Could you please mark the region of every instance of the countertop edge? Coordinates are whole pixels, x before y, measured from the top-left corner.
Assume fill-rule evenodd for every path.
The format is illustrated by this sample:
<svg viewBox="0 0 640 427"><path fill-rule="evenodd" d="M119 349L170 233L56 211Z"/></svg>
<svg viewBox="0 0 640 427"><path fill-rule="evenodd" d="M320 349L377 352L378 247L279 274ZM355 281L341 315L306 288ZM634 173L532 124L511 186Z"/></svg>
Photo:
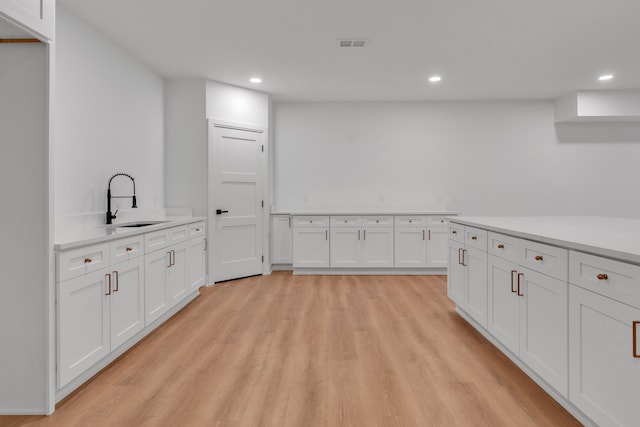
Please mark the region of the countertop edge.
<svg viewBox="0 0 640 427"><path fill-rule="evenodd" d="M169 219L165 222L144 227L131 229L130 231L123 231L121 230L119 234L92 237L60 243L54 243L54 251L58 252L80 248L92 245L104 243L142 234L146 234L150 232L158 231L164 229L203 221L207 221L205 217L191 217L189 218L179 219L173 220ZM107 230L106 225L92 227L96 230L101 229Z"/></svg>
<svg viewBox="0 0 640 427"><path fill-rule="evenodd" d="M603 247L585 244L574 241L520 231L514 230L510 228L500 227L493 225L489 225L471 220L467 220L463 218L452 218L451 221L458 224L484 229L490 231L508 235L568 249L600 256L634 264L640 265L640 255Z"/></svg>
<svg viewBox="0 0 640 427"><path fill-rule="evenodd" d="M428 215L451 216L455 216L459 214L458 212L430 210L418 211L420 210L412 211L369 211L365 210L361 211L306 211L284 210L282 211L271 211L270 215L289 215L312 216L327 216L350 215L375 216L376 215L392 215L396 216L403 215Z"/></svg>

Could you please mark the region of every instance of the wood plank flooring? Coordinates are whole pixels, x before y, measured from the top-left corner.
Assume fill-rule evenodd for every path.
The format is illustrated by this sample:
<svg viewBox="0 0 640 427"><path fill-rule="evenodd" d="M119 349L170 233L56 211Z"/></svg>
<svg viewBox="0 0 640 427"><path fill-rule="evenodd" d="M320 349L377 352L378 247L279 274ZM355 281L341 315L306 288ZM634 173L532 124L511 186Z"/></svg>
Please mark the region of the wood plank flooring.
<svg viewBox="0 0 640 427"><path fill-rule="evenodd" d="M454 305L446 296L446 276L293 276L286 271L229 282L203 289L200 297L59 405L53 416L0 417L1 426L386 426L568 426L580 424L484 338L455 313Z"/></svg>

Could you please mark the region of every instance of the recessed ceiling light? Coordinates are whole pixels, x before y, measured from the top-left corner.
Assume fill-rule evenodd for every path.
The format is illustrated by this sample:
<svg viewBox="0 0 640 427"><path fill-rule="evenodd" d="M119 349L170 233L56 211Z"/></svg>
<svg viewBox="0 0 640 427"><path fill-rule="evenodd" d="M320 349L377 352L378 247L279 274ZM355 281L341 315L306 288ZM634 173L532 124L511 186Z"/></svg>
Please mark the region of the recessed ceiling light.
<svg viewBox="0 0 640 427"><path fill-rule="evenodd" d="M609 74L605 75L602 75L598 77L598 80L603 81L605 81L613 79L613 75Z"/></svg>
<svg viewBox="0 0 640 427"><path fill-rule="evenodd" d="M250 82L253 83L261 83L262 81L262 79L258 77L252 77L254 78L250 78Z"/></svg>
<svg viewBox="0 0 640 427"><path fill-rule="evenodd" d="M431 76L428 78L429 82L435 83L436 82L440 82L442 80L441 76L433 75L435 76Z"/></svg>

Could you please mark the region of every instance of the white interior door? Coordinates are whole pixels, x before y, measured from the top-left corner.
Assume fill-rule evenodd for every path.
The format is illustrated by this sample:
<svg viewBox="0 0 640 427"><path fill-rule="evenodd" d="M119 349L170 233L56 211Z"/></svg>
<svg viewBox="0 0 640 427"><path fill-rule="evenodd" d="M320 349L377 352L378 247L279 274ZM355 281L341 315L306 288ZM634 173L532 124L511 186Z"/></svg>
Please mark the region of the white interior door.
<svg viewBox="0 0 640 427"><path fill-rule="evenodd" d="M263 130L228 126L211 122L210 130L213 157L210 161L213 166L211 174L213 192L210 204L210 216L212 217L213 275L215 282L254 275L262 273L262 223L263 195L262 191L263 171Z"/></svg>

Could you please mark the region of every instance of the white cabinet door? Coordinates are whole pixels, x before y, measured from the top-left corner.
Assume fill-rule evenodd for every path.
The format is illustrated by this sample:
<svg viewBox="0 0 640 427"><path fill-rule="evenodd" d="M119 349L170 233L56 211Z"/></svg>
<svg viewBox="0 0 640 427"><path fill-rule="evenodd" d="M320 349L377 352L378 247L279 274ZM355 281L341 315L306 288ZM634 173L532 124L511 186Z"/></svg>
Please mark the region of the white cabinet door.
<svg viewBox="0 0 640 427"><path fill-rule="evenodd" d="M427 247L428 245L426 233L426 228L422 227L396 227L395 232L395 240L394 245L395 259L394 263L395 267L401 267L418 268L427 266ZM445 238L445 248L444 254L445 260L445 268L447 265L447 243L448 239ZM449 234L446 229L445 231L445 237Z"/></svg>
<svg viewBox="0 0 640 427"><path fill-rule="evenodd" d="M519 348L520 315L519 311L520 303L517 290L517 283L518 275L517 266L507 261L489 254L488 261L488 311L487 330L493 335L514 354L518 356Z"/></svg>
<svg viewBox="0 0 640 427"><path fill-rule="evenodd" d="M187 265L187 292L191 292L205 285L206 275L206 242L205 238L197 238L189 241L188 243L187 258L188 256Z"/></svg>
<svg viewBox="0 0 640 427"><path fill-rule="evenodd" d="M187 294L187 243L182 243L168 248L171 254L171 266L166 270L167 278L166 282L167 288L167 294L169 307L173 306L183 299Z"/></svg>
<svg viewBox="0 0 640 427"><path fill-rule="evenodd" d="M145 325L149 325L163 314L169 309L166 281L167 271L172 261L172 255L168 249L153 252L145 255Z"/></svg>
<svg viewBox="0 0 640 427"><path fill-rule="evenodd" d="M477 249L472 248L464 249L463 256L465 267L465 305L467 313L473 317L479 324L486 328L487 324L487 253Z"/></svg>
<svg viewBox="0 0 640 427"><path fill-rule="evenodd" d="M459 306L463 308L465 307L465 268L462 264L462 251L464 247L463 244L453 240L449 240L449 264L447 280L448 283L447 292L448 297L454 301Z"/></svg>
<svg viewBox="0 0 640 427"><path fill-rule="evenodd" d="M393 267L394 263L394 240L393 227L371 227L362 230L362 266L367 268L372 267Z"/></svg>
<svg viewBox="0 0 640 427"><path fill-rule="evenodd" d="M55 0L0 0L0 15L4 15L14 22L19 24L28 29L39 34L46 39L53 40L54 34L55 8Z"/></svg>
<svg viewBox="0 0 640 427"><path fill-rule="evenodd" d="M360 267L362 264L362 246L361 242L362 234L362 230L357 227L339 227L331 228L330 253L330 267Z"/></svg>
<svg viewBox="0 0 640 427"><path fill-rule="evenodd" d="M110 304L111 330L110 334L111 352L142 330L145 324L144 315L144 260L141 256L112 266L112 293L109 297Z"/></svg>
<svg viewBox="0 0 640 427"><path fill-rule="evenodd" d="M636 338L636 345L640 347L640 330L634 331L632 327L634 321L640 321L640 309L629 306L601 296L573 285L569 285L569 322L570 388L569 393L570 401L601 426L637 426L640 419L640 358L633 357L640 352L640 348L633 349L634 334Z"/></svg>
<svg viewBox="0 0 640 427"><path fill-rule="evenodd" d="M110 353L109 314L109 298L106 294L110 294L109 269L103 269L58 284L58 389L64 386L101 359ZM111 294L114 284L111 280Z"/></svg>
<svg viewBox="0 0 640 427"><path fill-rule="evenodd" d="M293 266L305 268L326 267L330 267L329 250L329 232L327 228L319 227L301 227L299 228L294 228L293 239Z"/></svg>
<svg viewBox="0 0 640 427"><path fill-rule="evenodd" d="M448 243L449 231L447 227L428 227L426 232L427 236L427 256L426 267L433 268L446 268L448 264Z"/></svg>
<svg viewBox="0 0 640 427"><path fill-rule="evenodd" d="M292 217L289 215L273 215L272 219L271 240L272 238L271 257L271 264L292 264Z"/></svg>
<svg viewBox="0 0 640 427"><path fill-rule="evenodd" d="M521 284L520 311L520 334L519 357L541 377L565 397L568 397L568 286L565 282L522 267L519 269Z"/></svg>

